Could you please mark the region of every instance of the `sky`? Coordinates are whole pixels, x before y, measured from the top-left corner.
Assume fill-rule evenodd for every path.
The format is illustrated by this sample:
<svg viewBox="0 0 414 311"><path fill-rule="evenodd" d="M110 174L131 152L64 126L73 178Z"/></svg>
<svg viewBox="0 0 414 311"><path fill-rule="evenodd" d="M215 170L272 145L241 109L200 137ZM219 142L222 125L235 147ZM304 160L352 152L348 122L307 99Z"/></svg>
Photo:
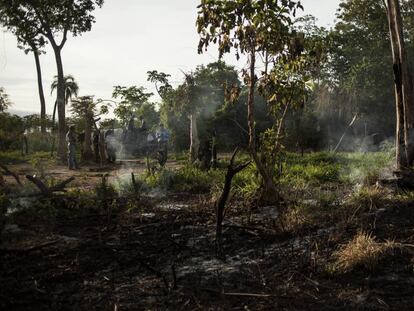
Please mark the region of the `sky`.
<svg viewBox="0 0 414 311"><path fill-rule="evenodd" d="M182 72L193 70L197 65L206 64L217 60L217 51L212 48L206 53L201 55L197 54L198 37L195 26L195 22L199 0L105 0L104 6L95 12L96 21L91 31L80 36L69 38L62 52L65 74L72 74L80 86L79 95L95 95L95 98L110 99L114 85L129 86L136 85L146 87L150 92L155 92L153 85L147 81L147 70L157 70L171 74L171 82L178 85L183 79ZM33 55L27 55L17 47L15 36L0 29L0 86L5 88L13 104L11 109L14 113L25 112L38 113L40 109L38 96L35 64ZM333 25L337 8L340 0L301 0L305 9L304 13L315 15L320 25L328 27ZM55 97L50 95L50 85L56 72L53 51L48 47L45 55L41 56L42 73L47 105L47 113L51 114ZM243 67L244 63L239 63L231 56L226 56L225 61L239 68Z"/></svg>

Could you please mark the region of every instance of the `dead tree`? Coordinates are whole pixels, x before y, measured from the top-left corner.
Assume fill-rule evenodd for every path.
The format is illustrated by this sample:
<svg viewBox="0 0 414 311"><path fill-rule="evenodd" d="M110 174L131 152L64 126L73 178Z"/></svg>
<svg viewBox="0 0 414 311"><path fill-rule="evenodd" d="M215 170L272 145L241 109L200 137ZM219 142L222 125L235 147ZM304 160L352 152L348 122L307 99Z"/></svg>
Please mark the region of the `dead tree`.
<svg viewBox="0 0 414 311"><path fill-rule="evenodd" d="M412 79L408 63L404 39L401 12L399 0L384 0L386 4L389 26L393 60L393 64L395 91L397 123L396 130L396 157L397 171L407 170L413 165L414 159L414 99Z"/></svg>
<svg viewBox="0 0 414 311"><path fill-rule="evenodd" d="M239 150L237 147L234 151L229 164L227 168L227 172L226 172L224 185L222 193L215 205L216 213L216 250L219 257L222 255L222 225L225 215L225 209L226 203L230 193L232 184L232 180L235 175L250 165L251 161L235 166L234 162L237 154Z"/></svg>
<svg viewBox="0 0 414 311"><path fill-rule="evenodd" d="M40 191L41 192L35 195L40 195L48 197L52 196L54 192L66 192L65 187L71 182L76 179L73 177L71 177L61 182L54 186L50 187L49 187L41 180L35 176L27 175L26 174L26 178L36 186Z"/></svg>

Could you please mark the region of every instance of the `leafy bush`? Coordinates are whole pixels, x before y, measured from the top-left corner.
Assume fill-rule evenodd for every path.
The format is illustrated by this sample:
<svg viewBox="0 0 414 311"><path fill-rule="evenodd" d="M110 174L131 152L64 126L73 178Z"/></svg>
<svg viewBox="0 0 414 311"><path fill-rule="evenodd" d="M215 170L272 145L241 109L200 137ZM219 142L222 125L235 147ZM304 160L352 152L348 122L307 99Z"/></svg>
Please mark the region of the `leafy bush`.
<svg viewBox="0 0 414 311"><path fill-rule="evenodd" d="M26 135L28 143L29 152L50 152L52 148L53 140L55 139L53 135L49 133L43 134L39 132L33 132ZM56 143L57 145L57 141L56 139Z"/></svg>

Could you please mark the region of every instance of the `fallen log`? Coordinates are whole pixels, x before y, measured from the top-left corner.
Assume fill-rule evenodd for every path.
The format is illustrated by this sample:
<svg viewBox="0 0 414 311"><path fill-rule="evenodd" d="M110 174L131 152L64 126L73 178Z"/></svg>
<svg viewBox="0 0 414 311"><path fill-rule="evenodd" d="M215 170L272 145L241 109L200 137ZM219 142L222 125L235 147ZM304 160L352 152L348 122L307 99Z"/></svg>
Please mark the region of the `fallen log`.
<svg viewBox="0 0 414 311"><path fill-rule="evenodd" d="M76 178L72 177L71 177L65 180L54 186L50 187L49 187L41 180L35 176L27 175L26 174L26 178L36 186L40 191L41 192L37 194L33 194L36 196L37 195L51 196L54 192L62 192L66 191L65 187Z"/></svg>

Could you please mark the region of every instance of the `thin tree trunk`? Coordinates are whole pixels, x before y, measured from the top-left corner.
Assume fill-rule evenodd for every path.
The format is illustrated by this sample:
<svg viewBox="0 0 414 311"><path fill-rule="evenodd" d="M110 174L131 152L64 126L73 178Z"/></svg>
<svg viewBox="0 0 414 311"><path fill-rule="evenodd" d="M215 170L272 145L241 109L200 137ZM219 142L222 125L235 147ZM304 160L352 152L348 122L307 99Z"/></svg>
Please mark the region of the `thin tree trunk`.
<svg viewBox="0 0 414 311"><path fill-rule="evenodd" d="M58 146L57 150L59 159L63 162L66 160L66 131L65 108L65 96L64 81L64 77L63 66L61 56L61 48L52 45L54 50L57 68L58 83L57 90L57 99L58 121Z"/></svg>
<svg viewBox="0 0 414 311"><path fill-rule="evenodd" d="M45 134L46 132L46 106L43 87L42 79L42 75L40 62L38 50L34 49L33 48L33 52L35 60L36 65L37 77L38 89L41 108L40 114L41 122L41 133Z"/></svg>
<svg viewBox="0 0 414 311"><path fill-rule="evenodd" d="M253 50L250 54L250 63L249 70L250 80L249 85L248 100L247 104L248 108L248 118L249 140L249 146L250 152L263 181L263 187L261 196L261 200L268 203L274 203L278 200L277 189L273 178L274 174L274 167L266 167L265 163L262 162L257 152L256 145L255 129L254 110L254 96L256 81L255 70L256 58L255 53Z"/></svg>
<svg viewBox="0 0 414 311"><path fill-rule="evenodd" d="M249 87L247 109L248 107L248 118L249 140L249 147L252 153L256 153L255 129L254 114L254 94L256 82L255 75L255 64L256 60L255 57L255 53L253 50L250 54L250 78Z"/></svg>
<svg viewBox="0 0 414 311"><path fill-rule="evenodd" d="M198 135L197 120L197 115L195 112L190 115L190 162L192 163L197 160L198 153L200 145L200 143Z"/></svg>
<svg viewBox="0 0 414 311"><path fill-rule="evenodd" d="M407 60L402 25L402 21L399 0L387 0L387 12L389 24L391 45L393 58L393 66L395 85L396 109L397 120L396 129L396 160L397 172L411 167L414 159L414 135L413 130L414 108L413 102L414 98L413 91L412 80Z"/></svg>

